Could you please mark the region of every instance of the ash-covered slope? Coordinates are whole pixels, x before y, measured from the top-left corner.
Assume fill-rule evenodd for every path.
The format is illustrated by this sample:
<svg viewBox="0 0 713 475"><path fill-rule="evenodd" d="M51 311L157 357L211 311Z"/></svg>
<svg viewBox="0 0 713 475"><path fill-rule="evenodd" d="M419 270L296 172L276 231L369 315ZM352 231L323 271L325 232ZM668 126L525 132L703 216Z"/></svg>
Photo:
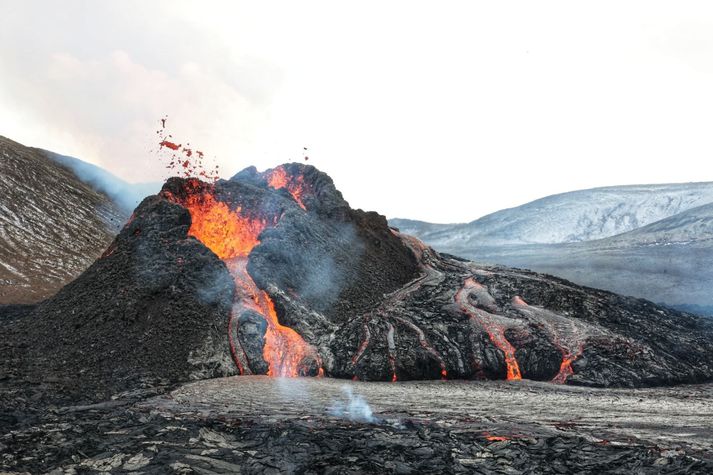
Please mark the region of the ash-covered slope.
<svg viewBox="0 0 713 475"><path fill-rule="evenodd" d="M82 383L98 391L134 387L141 379L179 381L223 374L317 375L368 380L459 378L521 378L595 386L641 386L703 381L713 378L713 330L706 320L638 300L575 285L553 277L499 267L482 266L433 251L418 240L390 229L382 215L350 209L328 176L309 166L289 164L261 173L249 168L229 180L210 185L194 179L170 179L158 196L146 199L102 259L61 292L25 315L10 317L0 339L23 375L38 379L49 373L56 378L81 376Z"/></svg>
<svg viewBox="0 0 713 475"><path fill-rule="evenodd" d="M103 399L111 392L140 387L143 382L179 381L234 374L234 369L225 332L234 287L225 266L211 251L194 239L186 237L191 217L184 208L155 196L145 199L135 212L135 218L128 222L103 255L76 279L53 296L34 307L0 307L3 324L0 331L5 376L36 385L54 381L72 399Z"/></svg>
<svg viewBox="0 0 713 475"><path fill-rule="evenodd" d="M713 202L698 207L690 209L632 231L598 241L602 245L647 246L656 246L678 244L686 244L696 242L713 240Z"/></svg>
<svg viewBox="0 0 713 475"><path fill-rule="evenodd" d="M494 246L568 243L600 239L627 232L698 206L713 202L713 182L696 183L618 186L589 189L548 196L520 206L496 212L466 224L434 224L404 219L392 219L391 224L405 232L417 236L437 249L447 250L451 248L466 249Z"/></svg>
<svg viewBox="0 0 713 475"><path fill-rule="evenodd" d="M107 247L129 215L107 196L81 180L70 169L49 158L46 152L22 145L0 136L0 304L36 302L51 295L87 268Z"/></svg>

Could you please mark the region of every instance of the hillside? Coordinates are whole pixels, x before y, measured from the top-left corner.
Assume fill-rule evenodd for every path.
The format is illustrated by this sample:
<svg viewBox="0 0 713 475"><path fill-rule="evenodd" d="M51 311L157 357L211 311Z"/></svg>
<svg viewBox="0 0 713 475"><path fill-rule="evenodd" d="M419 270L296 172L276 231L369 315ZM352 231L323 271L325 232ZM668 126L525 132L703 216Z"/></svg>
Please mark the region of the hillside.
<svg viewBox="0 0 713 475"><path fill-rule="evenodd" d="M439 246L440 250L487 263L495 263L534 270L559 276L580 284L643 298L688 310L713 306L713 296L710 291L713 284L713 204L707 204L678 214L627 233L603 239L578 243L499 246L477 246L461 245Z"/></svg>
<svg viewBox="0 0 713 475"><path fill-rule="evenodd" d="M0 136L0 241L0 303L25 303L38 301L51 295L87 268L106 248L128 217L127 211L115 203L105 194L79 179L73 171L49 157L44 151L25 146Z"/></svg>
<svg viewBox="0 0 713 475"><path fill-rule="evenodd" d="M713 305L713 294L709 291L713 286L713 203L686 211L633 231L604 239L580 243L520 246L482 247L468 251L464 248L452 249L456 253L486 262L496 262L557 275L581 284L644 298L687 309L692 309L691 305L702 307Z"/></svg>
<svg viewBox="0 0 713 475"><path fill-rule="evenodd" d="M501 211L467 224L455 225L438 225L408 220L390 220L391 224L424 240L438 250L485 263L506 265L556 275L580 284L638 297L686 309L710 306L713 300L709 290L713 281L713 203L694 205L711 199L712 182L691 184L614 187L555 195L519 207ZM646 222L655 217L661 218L652 222ZM594 235L598 239L584 240ZM562 216L560 225L556 215Z"/></svg>
<svg viewBox="0 0 713 475"><path fill-rule="evenodd" d="M445 250L452 245L467 249L480 246L569 243L600 239L627 232L701 205L713 202L713 182L698 183L620 186L589 189L548 196L520 206L495 212L469 223L440 225L405 219L391 219L391 224L404 232L415 235L437 248Z"/></svg>

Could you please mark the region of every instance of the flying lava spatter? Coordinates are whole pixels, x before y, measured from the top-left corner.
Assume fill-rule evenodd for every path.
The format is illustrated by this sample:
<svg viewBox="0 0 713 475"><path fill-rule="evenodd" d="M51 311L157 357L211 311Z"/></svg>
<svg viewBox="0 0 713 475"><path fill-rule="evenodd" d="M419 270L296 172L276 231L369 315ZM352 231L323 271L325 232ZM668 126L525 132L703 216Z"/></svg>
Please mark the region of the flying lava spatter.
<svg viewBox="0 0 713 475"><path fill-rule="evenodd" d="M172 135L167 132L166 127L168 117L161 118L161 126L156 132L159 139L159 155L161 159L167 161L165 168L169 170L173 173L184 178L195 177L211 182L216 182L219 178L219 166L217 165L211 168L207 168L204 162L204 153L199 150L195 150L190 147L190 143L182 144L175 141ZM161 152L168 151L168 154Z"/></svg>

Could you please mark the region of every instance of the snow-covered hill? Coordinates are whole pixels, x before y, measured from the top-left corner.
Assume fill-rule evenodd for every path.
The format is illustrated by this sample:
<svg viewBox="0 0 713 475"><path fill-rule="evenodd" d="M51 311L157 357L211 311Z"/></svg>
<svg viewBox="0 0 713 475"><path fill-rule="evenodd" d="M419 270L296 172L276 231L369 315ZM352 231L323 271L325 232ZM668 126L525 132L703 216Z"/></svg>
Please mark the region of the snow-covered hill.
<svg viewBox="0 0 713 475"><path fill-rule="evenodd" d="M562 277L577 283L676 306L713 306L713 183L691 183L693 184L615 187L556 195L520 207L502 211L465 225L436 225L405 220L392 220L391 224L423 239L438 250L483 262L525 268ZM600 236L624 229L626 231L598 239L584 240L588 236ZM556 218L558 211L562 217L561 221ZM652 222L646 222L655 217L661 218Z"/></svg>
<svg viewBox="0 0 713 475"><path fill-rule="evenodd" d="M98 189L83 181L68 167L49 157L47 152L25 146L0 136L0 303L24 303L38 301L52 294L87 268L106 248L128 217L129 213Z"/></svg>
<svg viewBox="0 0 713 475"><path fill-rule="evenodd" d="M576 191L549 196L520 206L496 212L469 223L441 225L394 218L390 223L404 232L418 236L437 248L455 246L461 247L565 243L585 241L604 238L627 232L701 205L713 202L713 182L678 184L619 186Z"/></svg>

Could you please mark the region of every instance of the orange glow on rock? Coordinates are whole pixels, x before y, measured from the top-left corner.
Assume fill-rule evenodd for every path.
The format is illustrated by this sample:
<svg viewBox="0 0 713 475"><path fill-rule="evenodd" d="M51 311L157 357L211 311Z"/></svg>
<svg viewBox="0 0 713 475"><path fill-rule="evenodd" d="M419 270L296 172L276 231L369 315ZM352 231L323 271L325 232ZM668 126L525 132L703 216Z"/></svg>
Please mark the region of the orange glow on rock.
<svg viewBox="0 0 713 475"><path fill-rule="evenodd" d="M201 195L191 195L184 205L191 213L192 223L188 234L197 238L223 260L236 257L247 257L253 248L259 243L258 236L270 223L265 219L252 219L241 215L241 209L230 210L227 204L216 200L211 193Z"/></svg>
<svg viewBox="0 0 713 475"><path fill-rule="evenodd" d="M496 436L490 435L492 436L486 436L486 439L489 441L505 441L510 440L508 437L504 436Z"/></svg>
<svg viewBox="0 0 713 475"><path fill-rule="evenodd" d="M268 325L264 340L263 357L269 366L268 375L273 376L293 377L300 376L301 363L309 356L316 357L314 349L302 339L296 331L280 324L272 301L266 292L259 289L246 270L247 258L239 256L226 262L231 273L234 277L237 291L245 305L259 313L266 319Z"/></svg>
<svg viewBox="0 0 713 475"><path fill-rule="evenodd" d="M560 369L556 376L551 380L552 383L559 384L564 384L569 376L573 375L574 372L571 366L578 356L574 355L567 355L563 357L561 364Z"/></svg>
<svg viewBox="0 0 713 475"><path fill-rule="evenodd" d="M559 350L562 354L562 361L558 373L552 378L551 382L557 384L565 384L569 376L573 376L574 372L572 367L572 363L579 358L583 351L583 347L581 341L577 344L575 349L570 349L572 345L563 345L562 339L558 334L555 326L552 333L553 343ZM515 306L527 309L529 306L522 297L515 295L512 300Z"/></svg>
<svg viewBox="0 0 713 475"><path fill-rule="evenodd" d="M276 189L280 189L285 188L292 196L302 209L307 210L303 202L303 198L305 191L305 183L302 175L290 176L282 165L273 169L267 176L267 181L269 186Z"/></svg>

